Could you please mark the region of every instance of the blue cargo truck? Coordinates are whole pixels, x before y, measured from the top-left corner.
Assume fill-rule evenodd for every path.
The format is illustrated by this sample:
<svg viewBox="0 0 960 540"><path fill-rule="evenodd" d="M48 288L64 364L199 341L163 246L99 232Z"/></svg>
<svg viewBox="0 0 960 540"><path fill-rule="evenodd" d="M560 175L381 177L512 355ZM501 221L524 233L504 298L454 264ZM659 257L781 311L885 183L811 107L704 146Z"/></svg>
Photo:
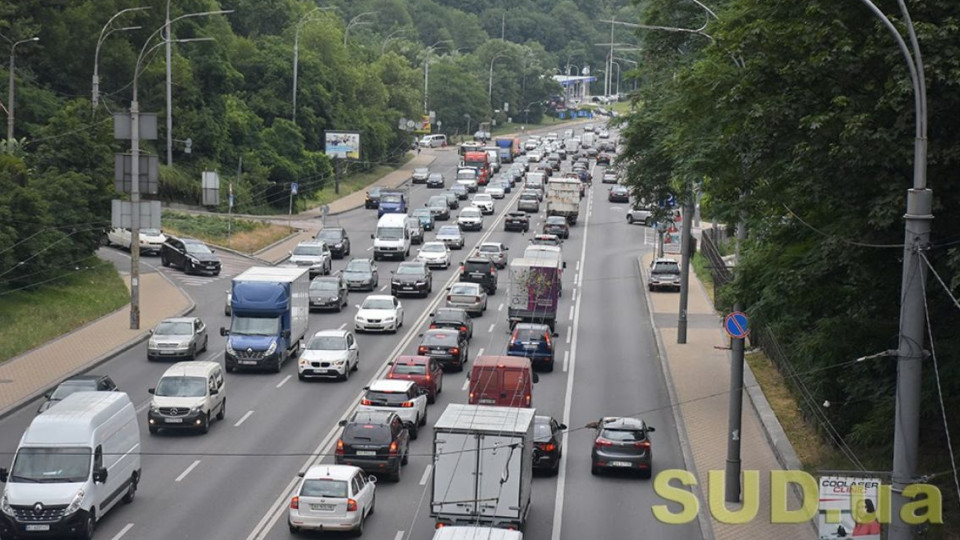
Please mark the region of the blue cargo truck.
<svg viewBox="0 0 960 540"><path fill-rule="evenodd" d="M307 330L309 313L309 277L307 268L289 267L252 267L237 276L232 280L231 303L232 318L229 329L221 327L220 334L227 337L225 352L225 369L230 372L240 369L264 369L279 372L284 361L296 354Z"/></svg>
<svg viewBox="0 0 960 540"><path fill-rule="evenodd" d="M378 210L378 218L389 213L406 214L407 210L408 196L406 190L394 189L381 189Z"/></svg>
<svg viewBox="0 0 960 540"><path fill-rule="evenodd" d="M512 163L514 156L514 138L497 138L495 142L498 149L498 154L502 163Z"/></svg>

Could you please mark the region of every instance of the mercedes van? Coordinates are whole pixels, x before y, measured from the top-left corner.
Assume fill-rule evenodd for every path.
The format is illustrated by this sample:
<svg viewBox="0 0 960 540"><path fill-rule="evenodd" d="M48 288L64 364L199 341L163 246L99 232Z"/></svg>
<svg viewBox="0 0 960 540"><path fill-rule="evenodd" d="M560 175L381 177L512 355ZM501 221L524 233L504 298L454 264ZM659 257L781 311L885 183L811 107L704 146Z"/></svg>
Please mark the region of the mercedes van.
<svg viewBox="0 0 960 540"><path fill-rule="evenodd" d="M175 363L163 374L155 387L148 390L153 396L148 412L148 426L150 434L156 434L162 429L192 429L206 434L214 416L218 420L223 420L225 416L226 392L223 371L218 362L200 361L190 361Z"/></svg>
<svg viewBox="0 0 960 540"><path fill-rule="evenodd" d="M379 260L385 257L394 257L404 261L409 254L411 243L409 232L405 223L407 214L385 214L378 221L375 233L370 236L374 241L374 260Z"/></svg>
<svg viewBox="0 0 960 540"><path fill-rule="evenodd" d="M43 413L35 417L21 438L11 469L0 468L0 482L5 482L0 505L0 538L54 537L76 537L89 540L92 536L98 521L119 502L129 503L134 500L141 474L141 445L135 408L126 393L84 391L71 394Z"/></svg>

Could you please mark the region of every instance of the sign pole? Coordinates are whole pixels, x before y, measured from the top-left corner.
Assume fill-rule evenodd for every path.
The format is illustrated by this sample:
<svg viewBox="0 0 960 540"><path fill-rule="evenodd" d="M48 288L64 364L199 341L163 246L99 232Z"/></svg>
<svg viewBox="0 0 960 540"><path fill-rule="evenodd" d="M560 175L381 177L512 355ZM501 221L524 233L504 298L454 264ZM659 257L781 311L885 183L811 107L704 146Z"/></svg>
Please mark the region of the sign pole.
<svg viewBox="0 0 960 540"><path fill-rule="evenodd" d="M727 315L724 321L724 329L731 338L730 391L728 415L728 432L727 455L725 469L725 502L741 502L741 443L744 357L745 339L748 332L748 323L746 315L740 311L739 303L734 305L734 312Z"/></svg>
<svg viewBox="0 0 960 540"><path fill-rule="evenodd" d="M334 158L335 187L335 194L338 195L340 194L340 159Z"/></svg>

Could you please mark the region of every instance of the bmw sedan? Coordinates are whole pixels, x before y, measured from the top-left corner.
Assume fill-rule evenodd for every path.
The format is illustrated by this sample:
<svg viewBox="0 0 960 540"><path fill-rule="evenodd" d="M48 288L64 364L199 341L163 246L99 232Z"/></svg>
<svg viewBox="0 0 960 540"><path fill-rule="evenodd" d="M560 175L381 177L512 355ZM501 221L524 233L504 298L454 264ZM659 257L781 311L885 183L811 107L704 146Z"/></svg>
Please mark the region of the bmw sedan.
<svg viewBox="0 0 960 540"><path fill-rule="evenodd" d="M436 240L442 242L452 249L462 249L465 244L465 239L458 225L445 225L439 229L436 236Z"/></svg>

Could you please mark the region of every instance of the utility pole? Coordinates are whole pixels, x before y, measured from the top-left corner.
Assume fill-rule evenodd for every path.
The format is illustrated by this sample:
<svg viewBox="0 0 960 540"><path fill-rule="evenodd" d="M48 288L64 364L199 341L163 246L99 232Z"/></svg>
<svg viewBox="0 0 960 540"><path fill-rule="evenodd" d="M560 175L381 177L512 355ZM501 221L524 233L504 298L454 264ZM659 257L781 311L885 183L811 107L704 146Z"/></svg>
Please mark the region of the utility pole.
<svg viewBox="0 0 960 540"><path fill-rule="evenodd" d="M423 106L424 114L428 114L428 99L429 77L429 51L424 63L424 104Z"/></svg>
<svg viewBox="0 0 960 540"><path fill-rule="evenodd" d="M172 83L171 64L172 44L170 10L170 0L167 0L166 6L165 23L165 38L166 80L166 161L167 166L172 166L172 146L173 142L172 123Z"/></svg>
<svg viewBox="0 0 960 540"><path fill-rule="evenodd" d="M744 356L745 338L731 338L730 391L728 410L728 428L727 455L725 467L725 502L741 502L741 444ZM734 306L734 312L741 311L741 305L737 302Z"/></svg>
<svg viewBox="0 0 960 540"><path fill-rule="evenodd" d="M691 192L686 199L683 211L682 221L681 244L681 277L678 322L677 344L685 344L687 341L687 320L689 285L689 277L692 237L691 228L692 216L693 212L691 200L693 196Z"/></svg>
<svg viewBox="0 0 960 540"><path fill-rule="evenodd" d="M15 42L11 46L10 50L9 67L8 98L7 110L8 114L7 123L7 140L14 140L14 128L15 116L14 112L15 106L15 80L14 76L15 68L15 48L20 44L39 41L39 37L33 37L31 38Z"/></svg>
<svg viewBox="0 0 960 540"><path fill-rule="evenodd" d="M612 82L611 75L613 57L614 39L615 16L611 18L610 47L605 73L605 79L604 96L610 96L610 87Z"/></svg>
<svg viewBox="0 0 960 540"><path fill-rule="evenodd" d="M501 33L501 40L504 41L505 39L505 14L506 13L502 14Z"/></svg>

